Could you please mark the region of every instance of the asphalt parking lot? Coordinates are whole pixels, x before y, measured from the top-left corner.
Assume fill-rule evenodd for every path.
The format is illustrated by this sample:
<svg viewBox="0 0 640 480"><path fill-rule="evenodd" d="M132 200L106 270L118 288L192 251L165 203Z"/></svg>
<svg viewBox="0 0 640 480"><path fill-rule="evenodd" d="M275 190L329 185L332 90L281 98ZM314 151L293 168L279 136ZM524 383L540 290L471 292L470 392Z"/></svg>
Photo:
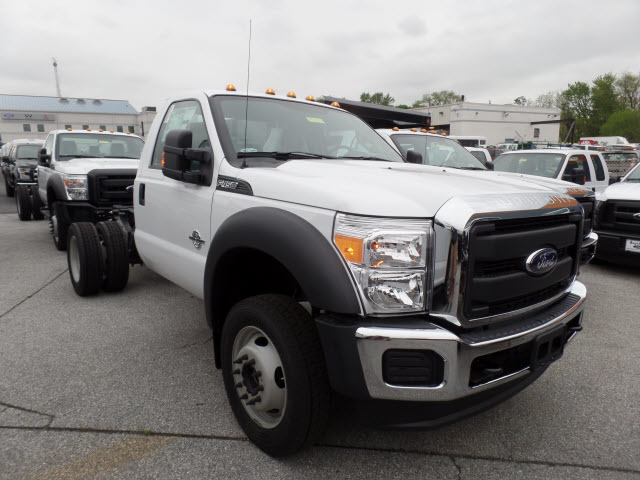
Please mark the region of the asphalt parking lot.
<svg viewBox="0 0 640 480"><path fill-rule="evenodd" d="M590 295L584 331L568 346L564 358L528 389L492 410L453 425L429 432L394 432L365 429L337 411L321 444L292 458L277 460L264 455L245 439L228 406L220 374L213 367L211 335L205 323L202 303L185 291L141 267L133 268L128 287L121 293L85 298L76 297L68 278L65 253L55 250L45 221L19 222L14 205L0 186L0 478L243 478L323 478L552 479L640 479L640 330L638 326L640 272L606 265L588 265L579 278L588 286Z"/></svg>

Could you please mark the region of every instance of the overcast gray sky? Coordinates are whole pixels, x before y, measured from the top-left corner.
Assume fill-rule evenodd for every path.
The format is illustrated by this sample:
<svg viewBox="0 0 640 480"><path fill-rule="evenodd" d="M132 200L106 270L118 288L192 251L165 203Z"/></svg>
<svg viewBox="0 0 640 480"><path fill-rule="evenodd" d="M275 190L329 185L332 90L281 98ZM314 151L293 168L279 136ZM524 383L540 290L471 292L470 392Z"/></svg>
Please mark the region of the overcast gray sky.
<svg viewBox="0 0 640 480"><path fill-rule="evenodd" d="M410 103L433 90L450 89L465 95L468 101L510 103L520 94L534 99L539 94L565 87L576 80L589 81L606 72L640 72L640 0L520 1L499 0L415 1L411 2L373 1L212 1L34 1L4 1L0 10L0 94L56 95L51 56L57 57L63 96L128 99L134 106L156 105L176 90L195 88L223 88L228 82L245 89L249 18L253 24L250 90L262 92L270 86L280 93L293 89L299 96L328 94L356 99L363 90L389 92L399 103Z"/></svg>

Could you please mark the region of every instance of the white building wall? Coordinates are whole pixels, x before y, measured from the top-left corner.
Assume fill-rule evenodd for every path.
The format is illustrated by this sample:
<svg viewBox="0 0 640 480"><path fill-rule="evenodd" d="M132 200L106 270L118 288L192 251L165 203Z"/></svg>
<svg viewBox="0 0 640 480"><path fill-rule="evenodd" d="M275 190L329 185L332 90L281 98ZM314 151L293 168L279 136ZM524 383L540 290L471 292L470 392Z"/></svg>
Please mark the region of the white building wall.
<svg viewBox="0 0 640 480"><path fill-rule="evenodd" d="M448 126L450 135L478 135L487 137L487 145L493 145L510 141L534 141L554 143L558 141L560 123L537 125L531 125L531 122L560 119L560 110L555 108L547 108L527 107L516 105L500 105L469 102L461 102L455 104L416 109L431 113L433 127ZM535 138L534 129L539 129L539 136Z"/></svg>
<svg viewBox="0 0 640 480"><path fill-rule="evenodd" d="M107 131L112 130L125 132L129 131L138 135L142 132L141 122L144 122L145 133L149 131L155 112L144 112L138 115L130 114L113 115L109 114L64 113L46 112L46 115L55 120L38 120L15 119L9 120L2 117L4 113L16 113L8 110L2 110L0 114L0 137L2 142L8 142L13 140L26 138L33 139L45 139L51 130L64 129L69 125L74 129L83 129L85 125L95 131L104 126ZM30 133L24 130L25 124L30 126ZM28 112L37 115L44 115L37 112ZM39 131L39 124L44 131Z"/></svg>

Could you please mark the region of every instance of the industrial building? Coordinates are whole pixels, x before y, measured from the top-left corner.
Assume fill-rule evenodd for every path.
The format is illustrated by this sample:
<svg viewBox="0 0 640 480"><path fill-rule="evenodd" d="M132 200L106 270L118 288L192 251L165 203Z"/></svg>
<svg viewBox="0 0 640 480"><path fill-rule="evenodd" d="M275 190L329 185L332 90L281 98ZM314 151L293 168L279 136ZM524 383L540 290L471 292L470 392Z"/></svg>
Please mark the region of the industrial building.
<svg viewBox="0 0 640 480"><path fill-rule="evenodd" d="M556 108L542 108L509 104L507 105L478 103L461 101L457 103L437 106L416 108L417 111L428 112L431 116L431 125L438 129L442 129L455 136L483 136L487 138L487 145L496 145L501 143L524 142L547 142L554 143L558 142L560 123L555 123L560 120L560 110ZM551 121L554 123L539 123Z"/></svg>
<svg viewBox="0 0 640 480"><path fill-rule="evenodd" d="M0 94L0 141L5 142L21 138L33 138L44 139L51 130L72 128L73 129L111 130L119 132L129 132L144 136L149 129L156 113L155 107L144 107L140 113L127 100L117 100L82 98L39 96L15 95Z"/></svg>

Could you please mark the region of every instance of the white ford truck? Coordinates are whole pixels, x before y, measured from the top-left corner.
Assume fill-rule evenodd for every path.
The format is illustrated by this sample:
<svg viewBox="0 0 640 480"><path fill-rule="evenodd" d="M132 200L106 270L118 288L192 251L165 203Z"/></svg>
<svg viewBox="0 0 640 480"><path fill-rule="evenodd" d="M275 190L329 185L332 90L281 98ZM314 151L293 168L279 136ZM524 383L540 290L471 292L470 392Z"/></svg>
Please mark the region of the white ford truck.
<svg viewBox="0 0 640 480"><path fill-rule="evenodd" d="M56 130L50 132L38 157L38 189L39 195L34 202L33 211L39 213L41 208L49 212L50 228L56 248L63 251L67 244L67 231L71 223L82 221L96 222L109 216L114 205L131 205L132 193L126 188L132 186L138 166L138 161L144 143L141 138L131 134L85 130Z"/></svg>
<svg viewBox="0 0 640 480"><path fill-rule="evenodd" d="M206 320L212 329L215 361L222 374L230 405L240 426L254 443L273 456L287 455L318 439L327 423L333 393L340 394L362 420L390 427L429 428L479 412L514 395L539 377L580 330L587 291L577 280L584 212L573 197L535 185L473 178L456 169L409 164L364 121L338 107L283 96L238 94L230 85L226 91L197 92L172 99L159 111L144 148L134 186L134 207L115 211L113 220L93 224L82 222L71 225L68 238L68 260L71 281L79 294L94 293L103 282L121 279L123 264L140 263L205 300Z"/></svg>
<svg viewBox="0 0 640 480"><path fill-rule="evenodd" d="M596 255L597 259L640 267L640 165L636 165L630 172L625 175L619 183L615 183L598 195L596 228L601 242Z"/></svg>

